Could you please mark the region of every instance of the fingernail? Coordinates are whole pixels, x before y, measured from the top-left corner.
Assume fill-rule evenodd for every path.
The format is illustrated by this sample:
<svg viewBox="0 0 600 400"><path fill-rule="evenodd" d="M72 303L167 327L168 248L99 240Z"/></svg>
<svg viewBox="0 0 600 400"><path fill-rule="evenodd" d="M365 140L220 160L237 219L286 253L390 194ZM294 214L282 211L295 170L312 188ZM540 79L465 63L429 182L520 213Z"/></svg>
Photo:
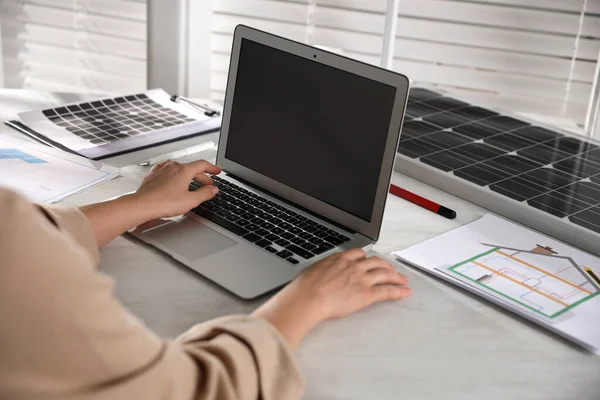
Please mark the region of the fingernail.
<svg viewBox="0 0 600 400"><path fill-rule="evenodd" d="M213 186L212 191L213 191L213 195L216 195L219 191L219 189L215 186Z"/></svg>

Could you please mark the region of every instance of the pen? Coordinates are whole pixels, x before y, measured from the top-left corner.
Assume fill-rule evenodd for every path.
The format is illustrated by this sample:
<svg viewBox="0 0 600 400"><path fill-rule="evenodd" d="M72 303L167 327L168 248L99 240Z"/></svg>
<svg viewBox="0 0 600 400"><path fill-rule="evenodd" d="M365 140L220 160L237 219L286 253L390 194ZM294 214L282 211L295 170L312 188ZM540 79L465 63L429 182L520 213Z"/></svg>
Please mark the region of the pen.
<svg viewBox="0 0 600 400"><path fill-rule="evenodd" d="M389 192L395 195L413 203L427 209L444 217L449 219L453 219L457 216L455 211L427 199L416 194L401 188L395 185L391 184Z"/></svg>
<svg viewBox="0 0 600 400"><path fill-rule="evenodd" d="M588 273L595 282L599 285L600 285L600 278L596 275L592 269L588 267L583 267L584 271Z"/></svg>
<svg viewBox="0 0 600 400"><path fill-rule="evenodd" d="M215 148L215 144L212 140L201 144L189 147L189 148L177 151L148 159L144 161L139 164L141 166L150 166L167 160L171 160L182 157L191 155L207 150Z"/></svg>

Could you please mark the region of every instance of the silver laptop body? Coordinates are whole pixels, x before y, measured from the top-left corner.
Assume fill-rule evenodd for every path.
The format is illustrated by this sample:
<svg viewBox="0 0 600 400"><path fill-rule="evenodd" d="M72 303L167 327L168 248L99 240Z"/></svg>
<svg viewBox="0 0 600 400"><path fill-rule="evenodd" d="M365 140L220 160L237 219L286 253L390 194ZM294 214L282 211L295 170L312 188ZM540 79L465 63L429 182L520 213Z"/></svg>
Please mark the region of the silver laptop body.
<svg viewBox="0 0 600 400"><path fill-rule="evenodd" d="M159 223L153 222L134 231L133 235L159 249L190 268L242 298L253 298L287 283L306 267L337 251L353 248L368 249L378 240L410 83L405 76L248 27L240 25L235 29L217 158L217 164L224 170L214 181L221 191L215 198L180 218Z"/></svg>

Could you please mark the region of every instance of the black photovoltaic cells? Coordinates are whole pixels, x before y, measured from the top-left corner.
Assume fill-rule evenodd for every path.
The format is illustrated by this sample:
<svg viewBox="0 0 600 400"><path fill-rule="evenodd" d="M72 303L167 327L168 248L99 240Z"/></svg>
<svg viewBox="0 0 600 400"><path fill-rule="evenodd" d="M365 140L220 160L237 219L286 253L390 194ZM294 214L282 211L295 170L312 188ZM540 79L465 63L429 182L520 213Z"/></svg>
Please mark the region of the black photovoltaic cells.
<svg viewBox="0 0 600 400"><path fill-rule="evenodd" d="M406 114L398 152L406 156L502 195L578 225L600 234L600 146L511 117L464 102L437 92L420 88L413 88L410 92Z"/></svg>
<svg viewBox="0 0 600 400"><path fill-rule="evenodd" d="M101 145L133 136L195 121L185 115L157 103L143 94L132 95L83 103L50 109L43 110L43 114L53 123L65 129L84 140L96 145Z"/></svg>

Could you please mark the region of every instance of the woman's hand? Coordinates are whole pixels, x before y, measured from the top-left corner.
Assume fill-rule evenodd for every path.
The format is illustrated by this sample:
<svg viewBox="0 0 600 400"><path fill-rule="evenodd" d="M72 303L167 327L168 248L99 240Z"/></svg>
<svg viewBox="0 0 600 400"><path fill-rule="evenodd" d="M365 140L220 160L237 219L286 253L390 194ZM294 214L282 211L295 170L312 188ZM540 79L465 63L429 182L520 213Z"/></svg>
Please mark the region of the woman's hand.
<svg viewBox="0 0 600 400"><path fill-rule="evenodd" d="M186 164L181 164L171 161L166 161L155 165L142 182L135 195L140 203L152 210L153 218L159 218L170 217L183 214L196 207L201 203L214 197L218 191L217 187L213 186L213 181L205 173L217 175L221 172L220 168L204 160L201 160ZM193 179L205 186L194 191L189 191L189 184Z"/></svg>
<svg viewBox="0 0 600 400"><path fill-rule="evenodd" d="M168 161L155 165L135 193L122 196L116 199L82 207L81 210L88 218L95 236L98 247L102 246L126 231L154 219L176 216L187 212L196 207L201 203L210 199L217 193L217 188L213 185L213 181L204 173L217 174L221 172L220 168L203 160L185 164ZM205 186L195 191L189 191L189 184L194 179Z"/></svg>
<svg viewBox="0 0 600 400"><path fill-rule="evenodd" d="M410 295L410 289L405 286L408 282L408 278L398 273L391 264L378 257L366 258L365 252L359 248L332 255L316 263L304 271L285 288L257 310L253 314L269 321L277 328L293 347L297 347L304 336L318 323L327 319L343 317L377 302L404 298Z"/></svg>

